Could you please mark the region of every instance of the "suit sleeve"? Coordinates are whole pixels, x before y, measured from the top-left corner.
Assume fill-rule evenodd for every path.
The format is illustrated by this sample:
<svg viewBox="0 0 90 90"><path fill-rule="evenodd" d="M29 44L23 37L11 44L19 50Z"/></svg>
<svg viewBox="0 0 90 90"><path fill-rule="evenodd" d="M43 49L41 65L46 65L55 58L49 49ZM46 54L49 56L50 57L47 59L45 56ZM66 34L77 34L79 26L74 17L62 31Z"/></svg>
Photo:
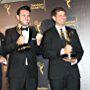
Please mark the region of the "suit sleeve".
<svg viewBox="0 0 90 90"><path fill-rule="evenodd" d="M36 38L37 32L34 26L31 27L32 33L32 37L30 38L32 38L30 42L30 44L33 48L36 54L38 55L39 49L36 42ZM33 41L33 39L34 39L34 40Z"/></svg>
<svg viewBox="0 0 90 90"><path fill-rule="evenodd" d="M46 58L47 58L51 60L52 58L52 60L57 59L61 58L60 57L60 55L58 53L58 49L56 48L52 48L52 38L48 32L46 35L46 32L43 36L42 43L41 42L42 46L43 57Z"/></svg>
<svg viewBox="0 0 90 90"><path fill-rule="evenodd" d="M78 35L76 31L77 30L73 30L72 35L73 33L72 37L73 36L72 44L74 52L75 52L78 62L80 61L82 57L84 52L82 46Z"/></svg>
<svg viewBox="0 0 90 90"><path fill-rule="evenodd" d="M16 42L13 37L14 37L13 34L12 30L6 30L5 37L5 50L7 54L12 52L16 50L18 46L16 43Z"/></svg>

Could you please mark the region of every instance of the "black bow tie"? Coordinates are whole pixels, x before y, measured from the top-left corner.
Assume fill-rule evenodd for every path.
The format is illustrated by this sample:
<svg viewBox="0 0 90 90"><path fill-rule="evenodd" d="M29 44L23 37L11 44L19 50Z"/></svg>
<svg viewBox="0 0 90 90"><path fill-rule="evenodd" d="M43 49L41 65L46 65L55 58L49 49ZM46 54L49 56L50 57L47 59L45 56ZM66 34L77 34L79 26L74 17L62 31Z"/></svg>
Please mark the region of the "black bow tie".
<svg viewBox="0 0 90 90"><path fill-rule="evenodd" d="M21 28L22 32L24 30L28 31L28 27L24 28Z"/></svg>

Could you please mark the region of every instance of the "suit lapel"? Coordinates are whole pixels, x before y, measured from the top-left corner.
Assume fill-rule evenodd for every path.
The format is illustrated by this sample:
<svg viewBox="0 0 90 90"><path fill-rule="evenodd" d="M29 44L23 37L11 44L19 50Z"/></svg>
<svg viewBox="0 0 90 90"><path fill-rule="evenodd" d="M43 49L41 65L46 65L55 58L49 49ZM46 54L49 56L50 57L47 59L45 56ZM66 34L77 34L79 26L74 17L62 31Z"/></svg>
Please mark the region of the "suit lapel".
<svg viewBox="0 0 90 90"><path fill-rule="evenodd" d="M64 43L60 36L58 32L55 27L52 29L53 38L54 36L55 39L54 40L59 43L57 43L57 44L62 47L65 46L65 41Z"/></svg>
<svg viewBox="0 0 90 90"><path fill-rule="evenodd" d="M31 41L33 32L31 28L29 28L29 41L27 42L30 42Z"/></svg>
<svg viewBox="0 0 90 90"><path fill-rule="evenodd" d="M12 27L12 31L11 34L13 31L13 35L12 33L11 36L13 40L13 41L17 41L17 39L18 39L20 35L17 31L16 28L18 27L14 27L13 29Z"/></svg>

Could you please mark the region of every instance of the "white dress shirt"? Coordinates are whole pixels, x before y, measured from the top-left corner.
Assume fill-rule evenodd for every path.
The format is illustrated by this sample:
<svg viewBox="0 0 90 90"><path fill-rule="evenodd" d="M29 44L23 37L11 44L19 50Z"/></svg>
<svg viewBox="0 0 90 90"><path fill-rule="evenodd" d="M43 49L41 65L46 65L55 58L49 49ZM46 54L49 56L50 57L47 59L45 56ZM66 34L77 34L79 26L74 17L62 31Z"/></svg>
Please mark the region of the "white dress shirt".
<svg viewBox="0 0 90 90"><path fill-rule="evenodd" d="M25 44L28 43L29 37L29 27L27 31L25 30L22 31L22 34L25 38ZM27 57L26 56L25 65L28 65Z"/></svg>

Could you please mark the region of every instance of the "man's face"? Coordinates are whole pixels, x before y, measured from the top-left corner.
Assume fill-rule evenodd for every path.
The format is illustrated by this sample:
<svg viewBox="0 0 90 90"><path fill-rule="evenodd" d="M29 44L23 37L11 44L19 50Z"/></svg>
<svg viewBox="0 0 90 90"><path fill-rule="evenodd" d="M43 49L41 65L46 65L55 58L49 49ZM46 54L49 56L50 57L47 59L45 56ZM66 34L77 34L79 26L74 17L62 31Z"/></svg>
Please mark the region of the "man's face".
<svg viewBox="0 0 90 90"><path fill-rule="evenodd" d="M19 15L17 15L17 19L22 26L28 26L30 21L30 12L26 10L21 10Z"/></svg>
<svg viewBox="0 0 90 90"><path fill-rule="evenodd" d="M53 17L53 18L57 25L62 25L62 27L65 23L67 19L66 14L64 11L61 11L57 12L58 13L54 16Z"/></svg>

